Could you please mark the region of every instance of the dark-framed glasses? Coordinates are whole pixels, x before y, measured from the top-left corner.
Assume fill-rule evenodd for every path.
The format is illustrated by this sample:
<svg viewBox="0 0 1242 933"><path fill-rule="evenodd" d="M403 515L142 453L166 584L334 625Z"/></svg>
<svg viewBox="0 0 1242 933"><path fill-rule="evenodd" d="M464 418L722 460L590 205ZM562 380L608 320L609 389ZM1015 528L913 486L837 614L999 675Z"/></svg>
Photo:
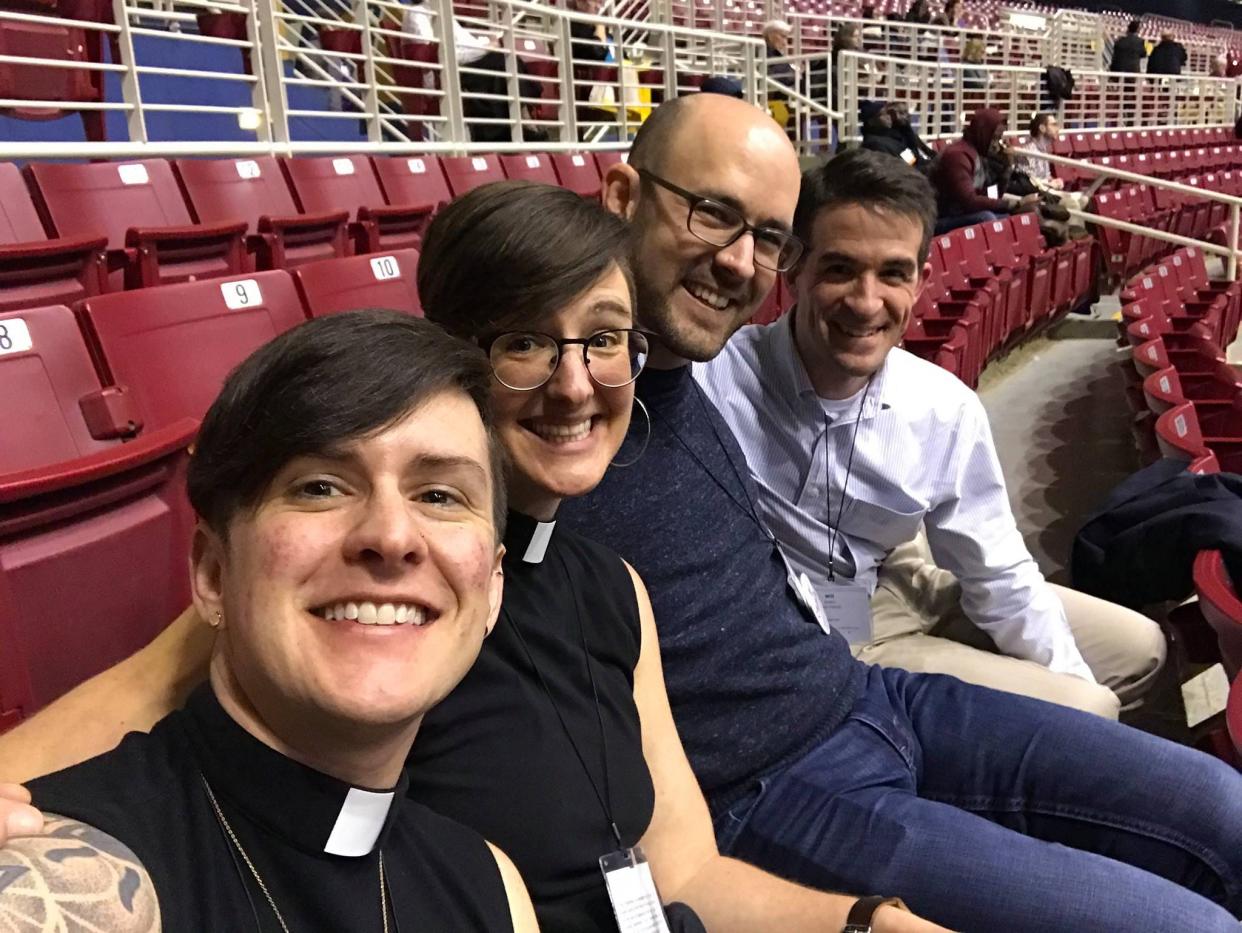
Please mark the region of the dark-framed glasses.
<svg viewBox="0 0 1242 933"><path fill-rule="evenodd" d="M486 340L482 345L489 357L495 378L503 385L511 389L522 391L534 390L548 382L558 367L565 347L581 345L584 363L591 378L598 386L614 388L631 384L643 369L650 348L647 335L636 329L610 329L598 331L583 338L558 338L539 332L506 332Z"/></svg>
<svg viewBox="0 0 1242 933"><path fill-rule="evenodd" d="M704 242L722 248L728 247L749 232L754 239L754 264L773 271L784 272L793 267L803 252L804 244L794 235L780 228L750 224L738 209L714 199L702 196L682 188L645 169L641 169L637 172L641 177L681 197L689 206L687 225L689 232Z"/></svg>

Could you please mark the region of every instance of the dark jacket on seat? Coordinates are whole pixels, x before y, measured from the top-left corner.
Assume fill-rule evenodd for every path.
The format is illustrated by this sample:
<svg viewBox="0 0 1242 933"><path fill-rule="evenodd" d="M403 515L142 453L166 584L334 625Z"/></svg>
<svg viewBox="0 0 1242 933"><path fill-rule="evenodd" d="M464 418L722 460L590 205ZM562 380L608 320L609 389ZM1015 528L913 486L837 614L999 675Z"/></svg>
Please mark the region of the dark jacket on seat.
<svg viewBox="0 0 1242 933"><path fill-rule="evenodd" d="M1071 556L1071 575L1075 589L1133 608L1156 602L1185 599L1193 590L1192 565L1199 550L1221 549L1226 568L1235 585L1242 583L1242 475L1226 473L1198 475L1189 472L1184 461L1163 459L1131 475L1111 492L1099 510L1089 517L1075 539Z"/></svg>

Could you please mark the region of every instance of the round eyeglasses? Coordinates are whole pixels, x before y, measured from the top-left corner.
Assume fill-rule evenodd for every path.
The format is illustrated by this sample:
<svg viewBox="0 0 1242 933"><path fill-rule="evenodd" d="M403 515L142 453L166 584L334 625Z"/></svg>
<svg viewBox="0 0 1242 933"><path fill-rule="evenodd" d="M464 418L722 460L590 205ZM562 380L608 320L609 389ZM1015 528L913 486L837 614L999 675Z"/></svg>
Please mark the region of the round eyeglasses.
<svg viewBox="0 0 1242 933"><path fill-rule="evenodd" d="M792 268L803 253L804 243L792 234L776 227L751 225L739 210L729 205L684 189L645 169L640 169L638 173L641 177L677 195L685 201L689 208L687 227L690 233L706 243L723 249L731 245L748 232L752 234L754 245L753 261L757 265L773 271L784 272Z"/></svg>
<svg viewBox="0 0 1242 933"><path fill-rule="evenodd" d="M495 378L504 386L519 391L530 391L540 387L549 381L559 365L565 346L580 345L589 376L598 386L613 388L625 386L633 382L645 366L650 344L645 333L635 329L600 330L584 338L557 338L538 332L506 332L487 341L482 345L489 357Z"/></svg>

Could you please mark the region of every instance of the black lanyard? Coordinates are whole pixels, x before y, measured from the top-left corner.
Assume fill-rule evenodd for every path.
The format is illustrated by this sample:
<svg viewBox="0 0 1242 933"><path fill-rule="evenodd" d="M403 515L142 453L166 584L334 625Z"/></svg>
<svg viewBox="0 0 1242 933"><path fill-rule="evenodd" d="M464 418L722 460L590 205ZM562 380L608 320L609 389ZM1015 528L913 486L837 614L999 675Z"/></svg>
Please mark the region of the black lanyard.
<svg viewBox="0 0 1242 933"><path fill-rule="evenodd" d="M742 512L755 523L769 540L775 543L775 538L760 518L749 493L745 479L730 455L724 439L717 429L708 409L702 388L690 377L691 393L695 395L704 418L716 439L745 499L744 504L714 472L679 432L672 418L668 419L670 429L676 439L709 477Z"/></svg>
<svg viewBox="0 0 1242 933"><path fill-rule="evenodd" d="M599 788L542 672L539 668L519 626L516 619L502 607L502 613L513 628L532 668L535 672L550 703L600 805L610 831L619 847L623 847L622 837L614 817L610 787L607 740L592 663L585 636L585 629L578 590L574 585L563 557L559 552L554 552L573 597L576 619L596 712L601 745L603 793Z"/></svg>
<svg viewBox="0 0 1242 933"><path fill-rule="evenodd" d="M846 506L848 484L851 474L859 428L861 424L866 400L874 378L874 373L868 380L863 390L853 431L842 490L838 508L836 525L832 521L831 496L831 461L828 437L829 424L825 414L825 493L829 531L829 547L827 569L829 582L835 582L834 568L836 543Z"/></svg>

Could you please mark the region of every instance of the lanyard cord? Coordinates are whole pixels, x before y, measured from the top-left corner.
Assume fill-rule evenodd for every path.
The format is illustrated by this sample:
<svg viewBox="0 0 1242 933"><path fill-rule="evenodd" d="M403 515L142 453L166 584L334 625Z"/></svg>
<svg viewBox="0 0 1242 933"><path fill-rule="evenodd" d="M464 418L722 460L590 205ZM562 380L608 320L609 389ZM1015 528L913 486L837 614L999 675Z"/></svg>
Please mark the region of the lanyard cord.
<svg viewBox="0 0 1242 933"><path fill-rule="evenodd" d="M691 377L691 393L695 395L705 420L716 438L745 499L744 504L712 470L684 438L670 418L669 425L676 439L708 476L742 512L758 525L765 537L774 542L774 537L759 517L755 506L750 496L745 479L741 474L733 460L723 439L713 422L706 404L703 391Z"/></svg>
<svg viewBox="0 0 1242 933"><path fill-rule="evenodd" d="M536 662L517 620L506 610L502 608L502 613L513 628L532 668L535 672L550 703L600 805L611 832L619 848L623 846L621 834L614 817L612 808L609 775L607 741L592 663L586 640L579 594L577 588L572 585L572 580L562 555L556 551L556 556L573 595L576 619L596 712L601 745L602 771L604 788L602 794L542 672Z"/></svg>
<svg viewBox="0 0 1242 933"><path fill-rule="evenodd" d="M828 578L829 582L835 582L834 565L837 539L846 506L848 483L850 478L858 434L867 397L874 378L874 373L868 380L862 394L853 431L841 495L838 506L837 519L834 527L832 520L831 497L831 460L828 444L828 431L830 424L825 413L825 493L829 531Z"/></svg>

